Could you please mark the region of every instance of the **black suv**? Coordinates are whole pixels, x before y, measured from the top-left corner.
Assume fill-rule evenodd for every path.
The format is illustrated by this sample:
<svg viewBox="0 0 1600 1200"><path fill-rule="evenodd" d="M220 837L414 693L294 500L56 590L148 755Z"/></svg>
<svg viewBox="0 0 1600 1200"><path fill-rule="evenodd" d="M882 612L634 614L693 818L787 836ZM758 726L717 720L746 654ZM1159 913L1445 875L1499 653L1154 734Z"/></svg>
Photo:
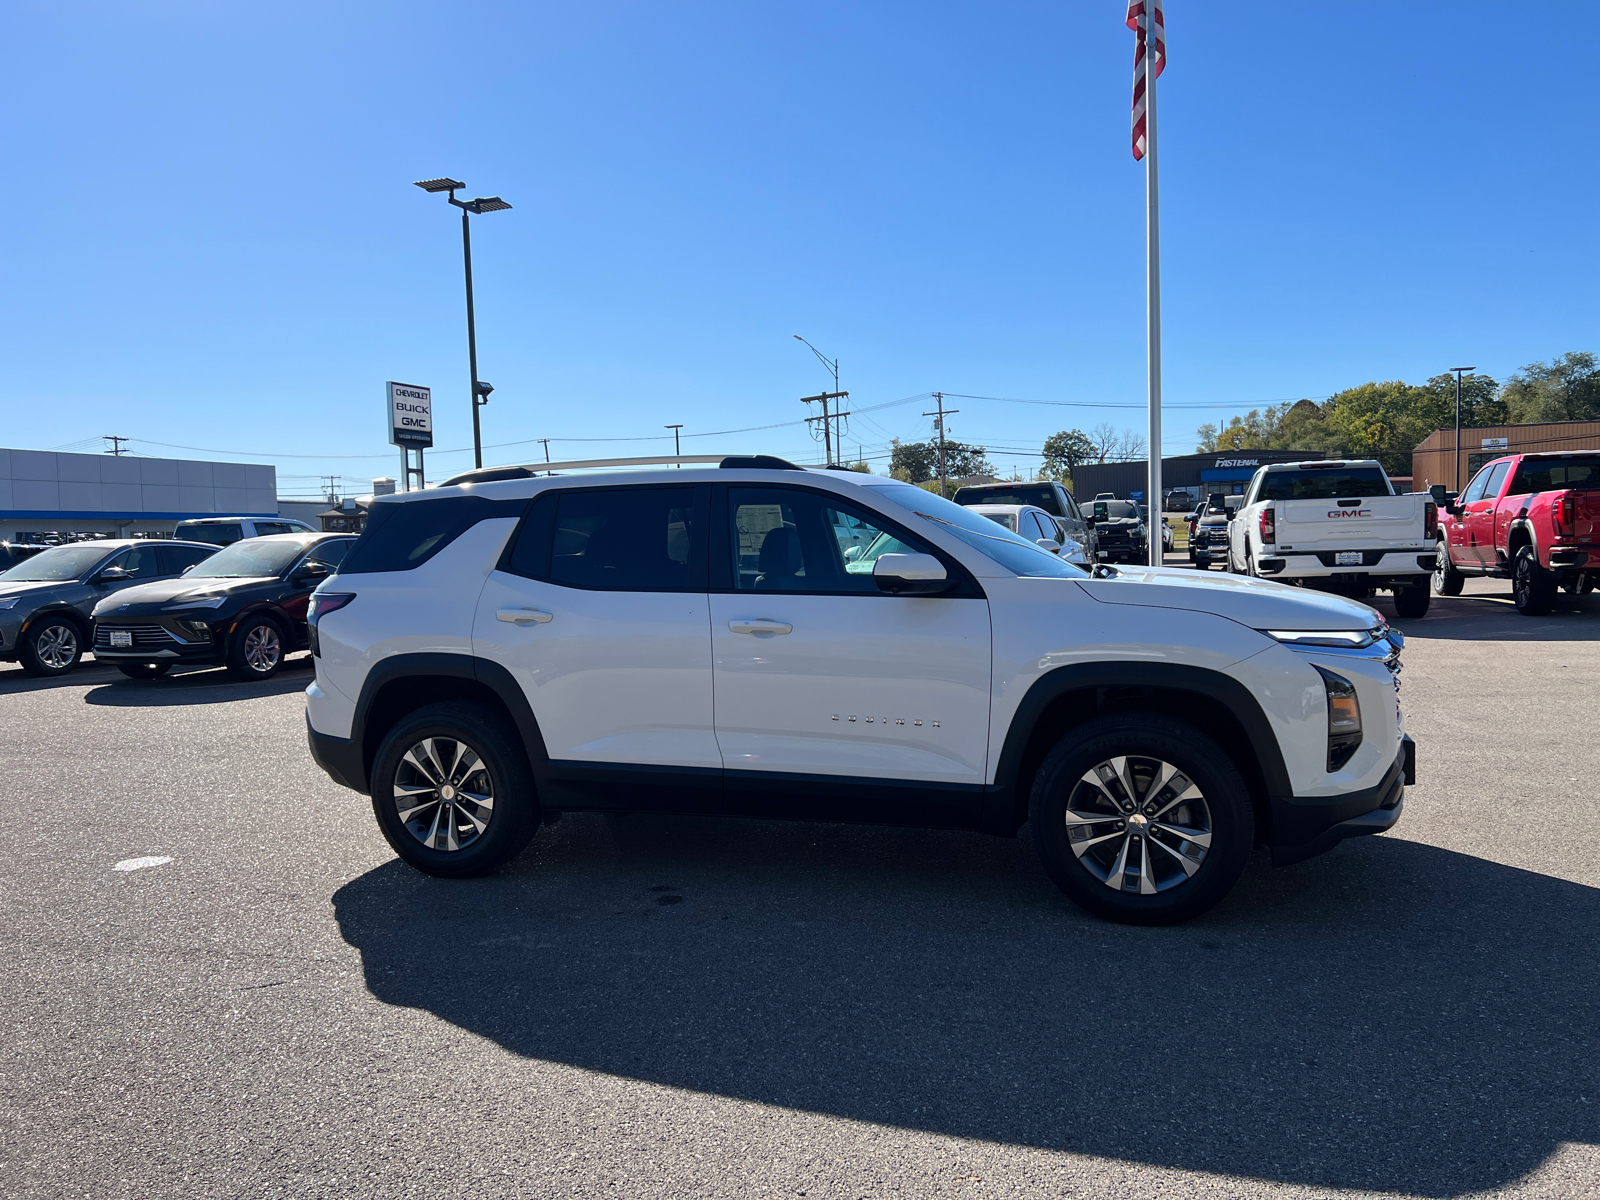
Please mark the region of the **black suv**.
<svg viewBox="0 0 1600 1200"><path fill-rule="evenodd" d="M1134 501L1113 499L1105 500L1098 499L1093 502L1093 512L1100 560L1147 564L1149 560L1148 531L1137 505Z"/></svg>
<svg viewBox="0 0 1600 1200"><path fill-rule="evenodd" d="M222 664L241 678L262 679L275 675L288 653L308 648L307 609L310 594L320 581L335 572L355 539L349 535L302 533L249 538L226 547L178 579L129 588L106 599L94 609L96 659L114 663L126 676L148 679L163 676L177 663Z"/></svg>
<svg viewBox="0 0 1600 1200"><path fill-rule="evenodd" d="M955 503L965 506L997 504L1033 505L1056 517L1065 535L1083 546L1086 560L1091 564L1099 560L1094 522L1086 520L1071 494L1062 484L1050 480L1029 483L1009 482L962 486L952 496Z"/></svg>

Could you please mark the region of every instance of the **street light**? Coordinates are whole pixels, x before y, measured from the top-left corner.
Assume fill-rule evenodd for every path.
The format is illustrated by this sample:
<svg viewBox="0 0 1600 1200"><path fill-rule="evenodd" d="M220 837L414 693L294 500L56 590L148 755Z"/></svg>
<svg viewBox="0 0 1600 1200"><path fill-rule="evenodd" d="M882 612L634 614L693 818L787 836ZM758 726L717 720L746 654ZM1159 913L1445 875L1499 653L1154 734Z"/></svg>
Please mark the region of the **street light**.
<svg viewBox="0 0 1600 1200"><path fill-rule="evenodd" d="M1461 487L1460 475L1461 471L1460 449L1461 429L1462 381L1462 373L1474 371L1475 366L1449 368L1456 376L1455 436L1454 443L1455 465L1455 491L1459 494Z"/></svg>
<svg viewBox="0 0 1600 1200"><path fill-rule="evenodd" d="M466 293L466 301L475 467L482 468L482 450L479 410L493 390L492 386L479 380L477 375L474 307L470 242L469 214L481 215L485 213L509 210L512 206L497 196L464 201L455 198L455 191L466 186L460 181L443 177L416 182L415 185L430 193L447 192L449 203L461 209Z"/></svg>

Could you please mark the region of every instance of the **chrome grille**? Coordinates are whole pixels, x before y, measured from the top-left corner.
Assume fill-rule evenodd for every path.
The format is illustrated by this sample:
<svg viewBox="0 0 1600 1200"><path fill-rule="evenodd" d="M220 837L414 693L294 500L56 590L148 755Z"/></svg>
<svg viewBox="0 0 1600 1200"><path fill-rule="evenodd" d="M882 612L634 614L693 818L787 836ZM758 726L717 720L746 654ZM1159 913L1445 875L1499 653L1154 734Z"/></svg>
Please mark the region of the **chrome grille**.
<svg viewBox="0 0 1600 1200"><path fill-rule="evenodd" d="M180 643L168 630L161 626L152 624L108 626L100 623L96 628L94 644L96 648L112 649L110 634L112 628L132 633L133 648L159 648L176 646Z"/></svg>

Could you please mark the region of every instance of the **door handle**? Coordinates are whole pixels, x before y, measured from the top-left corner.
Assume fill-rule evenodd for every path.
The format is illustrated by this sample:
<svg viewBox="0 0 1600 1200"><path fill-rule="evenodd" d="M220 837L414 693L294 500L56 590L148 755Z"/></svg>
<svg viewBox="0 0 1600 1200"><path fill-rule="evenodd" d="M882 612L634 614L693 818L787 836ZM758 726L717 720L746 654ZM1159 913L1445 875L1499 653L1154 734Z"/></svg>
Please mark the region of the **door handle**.
<svg viewBox="0 0 1600 1200"><path fill-rule="evenodd" d="M520 625L536 623L541 624L550 622L553 618L553 614L532 608L501 608L496 612L497 619L504 622Z"/></svg>
<svg viewBox="0 0 1600 1200"><path fill-rule="evenodd" d="M789 634L793 628L792 624L768 619L734 619L729 622L729 631L745 634Z"/></svg>

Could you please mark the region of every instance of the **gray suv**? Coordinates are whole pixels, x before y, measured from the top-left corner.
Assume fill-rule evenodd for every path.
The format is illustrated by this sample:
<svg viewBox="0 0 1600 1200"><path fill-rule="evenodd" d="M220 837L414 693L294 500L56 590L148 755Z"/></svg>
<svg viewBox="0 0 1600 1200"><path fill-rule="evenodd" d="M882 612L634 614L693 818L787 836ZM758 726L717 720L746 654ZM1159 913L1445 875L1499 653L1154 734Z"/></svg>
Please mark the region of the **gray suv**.
<svg viewBox="0 0 1600 1200"><path fill-rule="evenodd" d="M27 674L39 676L63 675L76 667L91 638L91 611L98 602L116 590L140 583L175 577L217 552L217 546L191 542L140 540L95 540L56 546L0 573L0 661L19 661Z"/></svg>

